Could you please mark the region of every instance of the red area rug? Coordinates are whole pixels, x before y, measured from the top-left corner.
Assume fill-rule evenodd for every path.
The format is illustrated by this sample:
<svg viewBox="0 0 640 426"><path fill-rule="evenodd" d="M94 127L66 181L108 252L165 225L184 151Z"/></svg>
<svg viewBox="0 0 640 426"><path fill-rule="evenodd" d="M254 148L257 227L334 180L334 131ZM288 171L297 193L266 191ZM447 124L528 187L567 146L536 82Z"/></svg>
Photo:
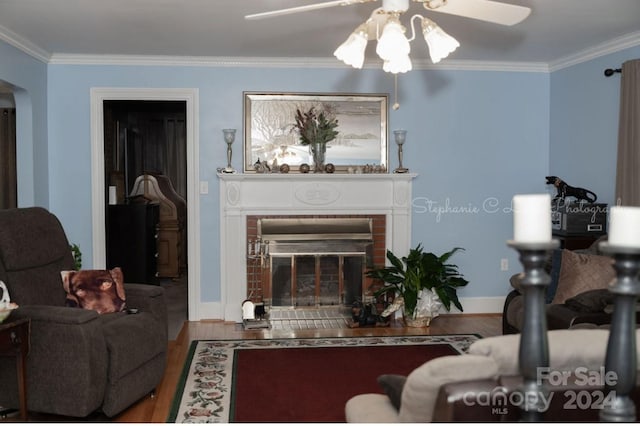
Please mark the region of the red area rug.
<svg viewBox="0 0 640 426"><path fill-rule="evenodd" d="M202 341L193 343L174 401L168 422L344 422L344 406L350 397L363 393L382 393L376 379L381 374L407 374L426 361L437 357L462 353L470 344L479 338L475 335L451 335L443 336L371 337L348 338Z"/></svg>

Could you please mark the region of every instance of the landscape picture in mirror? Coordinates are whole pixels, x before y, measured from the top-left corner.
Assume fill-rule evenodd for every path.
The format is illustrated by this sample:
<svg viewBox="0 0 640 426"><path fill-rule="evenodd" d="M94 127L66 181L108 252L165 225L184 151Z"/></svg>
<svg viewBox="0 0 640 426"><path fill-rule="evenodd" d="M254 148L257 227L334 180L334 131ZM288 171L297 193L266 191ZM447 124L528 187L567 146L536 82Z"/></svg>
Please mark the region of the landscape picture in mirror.
<svg viewBox="0 0 640 426"><path fill-rule="evenodd" d="M310 146L301 144L298 132L295 128L297 110L306 113L312 109L318 114L322 113L338 122L337 137L326 144L326 154L325 163L335 165L335 172L345 172L369 165L385 171L388 163L387 155L387 94L285 94L244 92L245 135L244 140L244 172L256 172L256 162L268 166L267 170L277 171L279 167L286 164L291 172L298 172L301 164L314 164Z"/></svg>

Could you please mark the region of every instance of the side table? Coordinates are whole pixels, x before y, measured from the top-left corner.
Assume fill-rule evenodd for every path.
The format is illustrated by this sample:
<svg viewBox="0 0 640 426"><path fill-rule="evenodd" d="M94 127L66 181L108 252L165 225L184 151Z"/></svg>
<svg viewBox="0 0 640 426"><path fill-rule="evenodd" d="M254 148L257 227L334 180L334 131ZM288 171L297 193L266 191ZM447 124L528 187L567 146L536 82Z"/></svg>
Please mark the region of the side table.
<svg viewBox="0 0 640 426"><path fill-rule="evenodd" d="M16 356L18 388L20 404L20 416L23 421L26 421L28 416L27 411L26 365L26 359L29 349L30 319L21 319L5 323L0 324L0 356Z"/></svg>

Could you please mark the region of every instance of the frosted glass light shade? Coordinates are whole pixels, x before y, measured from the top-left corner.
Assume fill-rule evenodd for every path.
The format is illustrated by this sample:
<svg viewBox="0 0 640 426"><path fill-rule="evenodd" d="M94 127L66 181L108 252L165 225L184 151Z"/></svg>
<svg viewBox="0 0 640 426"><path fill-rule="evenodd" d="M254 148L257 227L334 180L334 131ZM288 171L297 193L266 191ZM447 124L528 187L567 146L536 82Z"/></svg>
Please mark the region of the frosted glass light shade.
<svg viewBox="0 0 640 426"><path fill-rule="evenodd" d="M340 45L334 52L334 57L355 68L361 69L364 63L366 46L368 41L366 31L366 29L361 26L352 33L345 42Z"/></svg>
<svg viewBox="0 0 640 426"><path fill-rule="evenodd" d="M412 69L412 63L408 55L401 56L395 57L389 60L385 60L383 64L383 71L394 74L400 73L404 73Z"/></svg>
<svg viewBox="0 0 640 426"><path fill-rule="evenodd" d="M424 38L429 47L430 56L433 63L437 63L442 59L446 57L460 46L459 42L454 38L448 34L440 27L428 18L423 18L422 25Z"/></svg>
<svg viewBox="0 0 640 426"><path fill-rule="evenodd" d="M378 41L376 49L376 52L380 58L386 61L395 58L393 57L407 56L410 52L410 45L408 40L405 35L405 29L396 17L393 17L388 20Z"/></svg>
<svg viewBox="0 0 640 426"><path fill-rule="evenodd" d="M223 130L224 139L227 144L231 144L233 143L235 139L236 129L223 129L222 132Z"/></svg>
<svg viewBox="0 0 640 426"><path fill-rule="evenodd" d="M396 145L401 145L405 144L407 131L402 129L398 129L393 131L395 140Z"/></svg>

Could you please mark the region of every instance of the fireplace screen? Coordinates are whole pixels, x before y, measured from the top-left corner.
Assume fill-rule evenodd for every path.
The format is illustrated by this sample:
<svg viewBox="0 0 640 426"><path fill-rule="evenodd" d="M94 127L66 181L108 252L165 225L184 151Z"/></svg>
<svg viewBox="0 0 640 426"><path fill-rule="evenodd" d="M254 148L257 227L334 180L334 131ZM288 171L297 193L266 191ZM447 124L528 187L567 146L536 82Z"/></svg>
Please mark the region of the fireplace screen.
<svg viewBox="0 0 640 426"><path fill-rule="evenodd" d="M271 254L271 284L272 306L287 307L297 307L343 305L349 305L362 297L363 273L365 262L365 254L359 255L343 255L329 254L307 255L289 255Z"/></svg>
<svg viewBox="0 0 640 426"><path fill-rule="evenodd" d="M371 220L346 218L322 219L313 218L299 219L263 219L258 222L259 235L263 244L268 245L270 277L268 281L269 289L266 293L271 295L271 307L309 307L343 305L350 305L357 300L362 300L365 267L372 248Z"/></svg>

